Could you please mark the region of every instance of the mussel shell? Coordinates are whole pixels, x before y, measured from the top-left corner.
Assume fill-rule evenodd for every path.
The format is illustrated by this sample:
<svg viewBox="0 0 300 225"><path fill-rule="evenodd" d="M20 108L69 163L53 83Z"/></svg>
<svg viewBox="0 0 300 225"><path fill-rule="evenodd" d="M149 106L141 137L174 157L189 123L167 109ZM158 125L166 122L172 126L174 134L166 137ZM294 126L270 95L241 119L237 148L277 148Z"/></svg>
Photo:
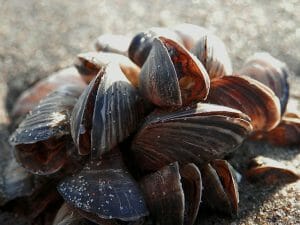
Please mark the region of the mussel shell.
<svg viewBox="0 0 300 225"><path fill-rule="evenodd" d="M185 165L180 168L181 181L184 193L185 199L185 210L184 225L193 225L197 217L201 201L202 195L202 181L201 174L198 168L195 164L191 163Z"/></svg>
<svg viewBox="0 0 300 225"><path fill-rule="evenodd" d="M225 46L223 42L216 36L212 34L207 34L200 38L198 42L196 44L191 50L192 53L197 56L197 57L201 62L204 66L208 73L210 78L213 79L213 78L232 74L232 66L231 61Z"/></svg>
<svg viewBox="0 0 300 225"><path fill-rule="evenodd" d="M183 42L184 47L188 50L191 50L201 38L206 35L210 33L210 31L203 27L197 25L185 23L181 23L183 24L178 24L172 27L171 29L175 31L181 38Z"/></svg>
<svg viewBox="0 0 300 225"><path fill-rule="evenodd" d="M278 146L291 146L300 144L300 117L295 117L294 113L293 115L286 114L286 115L282 117L281 121L278 126L269 132L264 134L264 139L265 139L270 143L273 145Z"/></svg>
<svg viewBox="0 0 300 225"><path fill-rule="evenodd" d="M123 35L109 34L103 34L98 37L95 43L95 47L97 51L108 52L116 53L121 54L126 56L128 53L129 44L130 44L132 38L128 36Z"/></svg>
<svg viewBox="0 0 300 225"><path fill-rule="evenodd" d="M58 187L59 192L67 203L88 213L94 214L103 219L118 219L124 221L133 221L148 215L148 212L144 198L137 182L132 177L126 168L118 151L108 153L108 155L103 155L102 159L88 162L80 173L64 179Z"/></svg>
<svg viewBox="0 0 300 225"><path fill-rule="evenodd" d="M244 76L226 76L218 78L212 80L211 85L210 91L207 100L208 102L222 105L234 108L239 110L248 115L251 119L251 123L253 127L253 131L268 131L276 127L280 121L281 116L280 109L280 104L279 100L275 95L273 91L263 84L251 78Z"/></svg>
<svg viewBox="0 0 300 225"><path fill-rule="evenodd" d="M187 163L192 162L199 166L216 158L221 158L233 151L239 146L252 130L249 117L237 110L222 106L210 104L199 104L183 108L177 111L169 112L158 111L151 113L145 122L134 138L132 145L132 151L140 168L146 171L154 171L172 162L177 161L181 163Z"/></svg>
<svg viewBox="0 0 300 225"><path fill-rule="evenodd" d="M239 200L238 187L231 169L229 164L223 160L215 160L210 164L206 164L201 170L202 175L203 179L204 191L203 193L204 201L207 204L212 208L223 213L230 215L237 215L238 211L238 204Z"/></svg>
<svg viewBox="0 0 300 225"><path fill-rule="evenodd" d="M172 31L171 29L160 27L155 27L151 28L147 31L139 33L135 36L133 38L129 46L128 52L129 58L139 66L142 67L148 56L152 47L154 38L159 36L163 36L181 43L181 39L176 32Z"/></svg>
<svg viewBox="0 0 300 225"><path fill-rule="evenodd" d="M271 185L283 183L289 183L294 182L300 179L300 175L299 170L297 173L297 170L293 168L285 166L285 165L279 162L269 158L261 156L260 156L253 158L249 163L249 168L246 173L246 176L249 181L254 182L262 183L267 185Z"/></svg>
<svg viewBox="0 0 300 225"><path fill-rule="evenodd" d="M147 109L144 101L139 95L138 91L130 82L122 72L118 65L114 64L109 64L107 67L103 68L90 84L86 90L82 94L74 108L71 120L71 130L73 139L78 149L80 154L84 155L89 154L92 150L92 157L101 155L114 147L130 135L138 126L145 114Z"/></svg>
<svg viewBox="0 0 300 225"><path fill-rule="evenodd" d="M209 87L209 78L205 70L199 61L178 44L170 39L161 37L159 38L154 38L151 51L147 60L143 66L140 75L139 89L143 96L156 105L160 107L178 107L182 105L186 105L205 99L208 93Z"/></svg>
<svg viewBox="0 0 300 225"><path fill-rule="evenodd" d="M250 77L261 82L267 86L272 90L273 90L276 95L279 99L281 104L281 113L283 114L285 111L289 96L289 87L288 78L290 73L286 65L282 62L270 55L269 53L262 52L260 53L256 53L246 61L245 65L242 68L238 73L242 75L245 75Z"/></svg>
<svg viewBox="0 0 300 225"><path fill-rule="evenodd" d="M138 77L140 72L140 68L136 65L127 57L119 54L103 52L88 52L86 53L82 53L77 56L77 60L73 63L77 69L82 76L86 83L90 83L93 78L98 74L100 70L106 66L111 63L118 64L123 72L126 76L129 81L136 87L138 86Z"/></svg>
<svg viewBox="0 0 300 225"><path fill-rule="evenodd" d="M85 87L84 82L75 67L71 67L61 70L38 82L32 87L28 89L20 95L16 102L12 111L12 117L16 117L24 115L30 111L44 98L52 92L63 86L67 84L72 85L72 84L81 86Z"/></svg>
<svg viewBox="0 0 300 225"><path fill-rule="evenodd" d="M151 216L155 224L173 225L174 224L182 225L184 221L184 213L185 203L184 194L181 182L181 177L179 171L179 166L177 162L176 162L164 167L158 171L145 177L140 181L142 189L145 195L146 201L150 211Z"/></svg>
<svg viewBox="0 0 300 225"><path fill-rule="evenodd" d="M15 149L15 155L19 162L27 169L33 173L40 174L50 174L56 172L64 165L66 158L66 152L69 143L70 131L69 121L72 110L79 96L84 89L80 86L64 86L53 92L39 103L27 116L12 135L10 140Z"/></svg>

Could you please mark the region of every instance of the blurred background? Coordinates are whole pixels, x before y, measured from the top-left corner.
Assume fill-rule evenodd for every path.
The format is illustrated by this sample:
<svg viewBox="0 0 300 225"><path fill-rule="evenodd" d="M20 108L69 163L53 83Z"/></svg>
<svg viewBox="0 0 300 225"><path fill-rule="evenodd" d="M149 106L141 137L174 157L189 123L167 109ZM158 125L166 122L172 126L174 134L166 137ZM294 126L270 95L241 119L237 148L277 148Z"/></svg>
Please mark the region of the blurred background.
<svg viewBox="0 0 300 225"><path fill-rule="evenodd" d="M230 54L235 72L239 69L247 57L258 51L266 51L287 64L295 76L300 75L300 0L275 0L271 1L261 0L201 0L183 1L179 0L149 1L132 0L128 1L116 0L75 0L71 1L61 0L28 0L24 1L18 0L0 0L0 124L5 124L9 122L8 113L20 93L39 79L72 64L77 54L83 52L94 50L94 40L101 34L107 33L132 35L153 26L167 26L185 22L201 25L212 31L224 41ZM296 205L289 209L287 214L294 218L293 223L300 217L300 204ZM261 214L261 220L254 220L262 210L258 211L244 224L267 223ZM290 190L293 199L300 200L300 196L295 194L299 187L293 186L284 191ZM280 212L273 205L263 207L263 214L269 211ZM286 214L278 214L279 219ZM285 195L278 192L279 198Z"/></svg>
<svg viewBox="0 0 300 225"><path fill-rule="evenodd" d="M67 1L61 0L29 0L25 1L15 0L6 1L0 0L0 97L1 121L7 120L5 110L4 99L8 88L15 90L9 94L7 105L9 111L16 96L25 88L39 78L47 75L54 71L72 64L76 55L81 52L93 50L94 41L98 35L105 33L124 34L133 35L152 26L166 26L184 22L187 22L203 26L212 31L226 43L235 70L239 69L245 59L257 51L268 51L274 56L287 63L290 69L296 74L300 74L300 2L296 0L285 1L281 0L271 1L251 0L202 0L182 1L178 0L150 1L133 0L129 1L115 0L84 1L80 0Z"/></svg>

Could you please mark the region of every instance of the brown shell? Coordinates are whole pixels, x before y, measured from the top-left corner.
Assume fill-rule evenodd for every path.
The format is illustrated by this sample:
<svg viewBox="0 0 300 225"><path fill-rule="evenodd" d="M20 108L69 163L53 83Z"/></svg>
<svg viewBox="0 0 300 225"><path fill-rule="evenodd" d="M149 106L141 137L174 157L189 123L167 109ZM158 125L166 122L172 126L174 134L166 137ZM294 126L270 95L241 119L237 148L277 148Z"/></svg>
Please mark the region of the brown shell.
<svg viewBox="0 0 300 225"><path fill-rule="evenodd" d="M181 181L184 193L185 201L185 210L184 225L193 225L197 217L201 201L202 195L202 181L201 174L198 168L195 164L191 163L185 165L180 168Z"/></svg>
<svg viewBox="0 0 300 225"><path fill-rule="evenodd" d="M264 139L265 139L270 143L277 146L289 146L296 145L300 144L300 117L296 117L292 114L293 115L286 114L282 119L279 125L275 128L269 132L264 135Z"/></svg>
<svg viewBox="0 0 300 225"><path fill-rule="evenodd" d="M15 149L15 154L18 161L27 169L31 172L42 175L43 174L50 174L59 170L65 163L67 156L67 150L70 146L70 130L69 121L72 110L79 96L84 89L80 86L64 86L49 95L38 104L27 116L12 135L10 140Z"/></svg>
<svg viewBox="0 0 300 225"><path fill-rule="evenodd" d="M162 107L178 107L182 105L186 105L205 99L208 93L209 87L209 78L205 70L199 61L178 44L170 39L161 37L159 38L154 38L151 51L147 60L143 66L140 75L139 89L143 96L156 105Z"/></svg>
<svg viewBox="0 0 300 225"><path fill-rule="evenodd" d="M236 182L234 178L233 172L230 165L227 161L223 160L215 160L210 163L204 166L201 171L203 179L204 191L203 193L204 201L207 204L212 208L223 213L230 215L237 215L238 211L238 204L239 200L238 187Z"/></svg>
<svg viewBox="0 0 300 225"><path fill-rule="evenodd" d="M202 185L201 175L199 169L193 164L188 164L179 169L179 164L176 162L164 167L155 173L147 175L140 181L142 189L145 195L146 199L154 224L161 224L168 225L179 224L190 225L194 224L198 212L201 199Z"/></svg>
<svg viewBox="0 0 300 225"><path fill-rule="evenodd" d="M129 58L139 66L142 67L148 56L152 47L154 38L159 36L163 36L167 38L171 39L180 43L182 42L181 38L179 37L177 33L172 30L168 28L160 27L152 27L147 31L139 33L133 38L130 44L128 52Z"/></svg>
<svg viewBox="0 0 300 225"><path fill-rule="evenodd" d="M64 179L58 186L58 190L67 203L72 205L81 210L85 211L87 216L90 214L105 219L116 219L124 221L134 221L140 218L148 215L148 212L144 198L137 182L133 179L123 162L120 152L116 149L107 155L103 155L102 159L88 162L80 173Z"/></svg>
<svg viewBox="0 0 300 225"><path fill-rule="evenodd" d="M174 224L182 225L184 221L184 209L185 205L184 194L182 186L180 181L181 177L180 176L178 163L172 163L158 171L145 177L140 181L141 187L145 195L146 201L150 211L151 216L155 224L173 225Z"/></svg>
<svg viewBox="0 0 300 225"><path fill-rule="evenodd" d="M95 42L95 47L97 51L108 52L110 52L120 54L127 56L128 55L128 51L129 45L131 41L131 37L123 35L109 34L102 34L104 35L100 35Z"/></svg>
<svg viewBox="0 0 300 225"><path fill-rule="evenodd" d="M79 85L85 87L84 81L82 79L80 75L74 67L71 67L61 70L38 82L32 87L23 92L19 97L14 105L12 112L12 117L16 117L24 115L33 109L40 101L40 100L44 98L49 94L62 86L69 84Z"/></svg>
<svg viewBox="0 0 300 225"><path fill-rule="evenodd" d="M105 152L107 152L130 135L137 127L144 116L146 110L144 101L141 99L137 90L125 76L117 64L109 64L108 66L102 69L85 90L79 99L73 110L71 121L71 131L74 142L78 148L79 153L83 155L89 154L92 150L92 157L99 156Z"/></svg>
<svg viewBox="0 0 300 225"><path fill-rule="evenodd" d="M82 53L77 56L77 59L74 64L77 69L82 76L86 83L90 83L93 78L98 74L101 69L112 63L120 66L121 69L126 76L129 81L136 87L138 86L138 77L140 72L140 68L136 65L128 58L125 56L113 53L101 52L88 52L86 53Z"/></svg>
<svg viewBox="0 0 300 225"><path fill-rule="evenodd" d="M260 53L256 53L246 61L245 65L242 68L238 73L244 75L248 76L261 82L267 86L272 90L273 90L276 95L279 99L281 104L281 113L283 114L285 111L289 96L289 87L288 78L290 73L285 63L282 62L270 55L269 53L262 52Z"/></svg>
<svg viewBox="0 0 300 225"><path fill-rule="evenodd" d="M259 182L268 185L272 185L280 183L287 183L294 182L300 179L300 177L299 170L297 173L296 169L288 167L281 163L272 159L261 156L259 156L252 159L249 164L249 168L246 173L246 176L249 181L254 182Z"/></svg>
<svg viewBox="0 0 300 225"><path fill-rule="evenodd" d="M212 34L207 34L200 38L199 39L199 40L196 44L191 51L201 62L204 66L208 73L210 78L213 79L213 78L232 74L232 66L231 61L224 44L218 37Z"/></svg>
<svg viewBox="0 0 300 225"><path fill-rule="evenodd" d="M147 171L154 171L172 162L177 161L181 163L187 163L192 162L199 166L216 158L221 158L233 151L239 146L252 130L249 118L241 112L227 107L210 104L199 104L181 109L177 111L171 112L158 111L151 113L145 122L134 138L132 145L132 151L140 168Z"/></svg>
<svg viewBox="0 0 300 225"><path fill-rule="evenodd" d="M191 50L202 37L210 33L210 31L203 27L197 25L185 23L181 23L183 24L178 24L172 27L171 29L173 29L181 38L183 42L184 47L188 50Z"/></svg>
<svg viewBox="0 0 300 225"><path fill-rule="evenodd" d="M211 84L211 88L207 100L208 102L223 105L237 109L248 115L251 119L251 123L253 127L253 131L268 131L276 127L280 121L281 116L280 109L280 104L279 100L275 95L273 91L263 84L251 78L244 76L225 76L212 80Z"/></svg>

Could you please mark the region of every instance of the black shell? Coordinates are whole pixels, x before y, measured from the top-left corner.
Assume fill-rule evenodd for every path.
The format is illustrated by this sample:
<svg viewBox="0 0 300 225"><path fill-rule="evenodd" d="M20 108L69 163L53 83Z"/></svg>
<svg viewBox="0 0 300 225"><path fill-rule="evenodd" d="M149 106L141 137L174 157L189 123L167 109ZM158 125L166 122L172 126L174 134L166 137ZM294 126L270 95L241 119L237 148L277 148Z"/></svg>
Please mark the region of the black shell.
<svg viewBox="0 0 300 225"><path fill-rule="evenodd" d="M92 157L99 156L111 149L130 135L138 126L140 122L144 117L145 113L145 102L141 99L137 90L130 82L122 72L120 68L117 64L109 64L108 66L102 69L85 90L79 99L73 110L71 121L71 128L72 136L80 154L85 155L92 152Z"/></svg>
<svg viewBox="0 0 300 225"><path fill-rule="evenodd" d="M161 27L154 27L152 28L151 28L147 31L139 33L133 38L129 46L128 54L130 59L134 62L141 67L142 67L148 56L152 47L154 38L159 36L163 36L178 42L181 43L181 39L178 35L177 33L170 29Z"/></svg>
<svg viewBox="0 0 300 225"><path fill-rule="evenodd" d="M83 86L63 86L49 95L38 104L27 116L12 135L10 140L12 145L15 147L15 154L17 159L22 165L24 167L33 173L40 174L50 174L59 170L65 163L67 155L67 150L70 144L70 131L69 120L74 106L83 90Z"/></svg>
<svg viewBox="0 0 300 225"><path fill-rule="evenodd" d="M106 155L100 160L88 162L80 173L67 178L62 181L58 187L59 192L62 195L66 202L86 212L104 219L116 219L124 221L133 221L148 215L148 211L141 191L137 182L132 177L126 168L119 152L116 150Z"/></svg>

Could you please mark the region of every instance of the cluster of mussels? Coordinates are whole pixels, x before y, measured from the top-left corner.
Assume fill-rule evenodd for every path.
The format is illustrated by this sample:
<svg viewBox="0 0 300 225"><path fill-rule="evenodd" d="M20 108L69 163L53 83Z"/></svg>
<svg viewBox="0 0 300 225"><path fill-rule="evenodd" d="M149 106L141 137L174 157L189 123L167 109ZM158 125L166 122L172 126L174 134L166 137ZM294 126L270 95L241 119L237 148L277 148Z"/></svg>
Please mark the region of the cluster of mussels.
<svg viewBox="0 0 300 225"><path fill-rule="evenodd" d="M99 224L158 224L171 225L178 224L191 225L195 223L201 202L215 210L231 215L237 214L239 199L236 172L223 157L234 151L248 136L256 139L264 138L282 145L299 144L300 120L299 114L285 113L289 95L288 70L285 64L266 53L259 53L250 58L239 72L233 73L231 62L223 42L213 34L201 27L189 24L182 24L169 28L152 28L131 38L114 35L103 35L97 40L96 47L99 51L79 54L74 66L54 74L39 82L20 96L13 111L14 118L27 114L10 138L17 161L32 174L54 176L60 178L57 188L66 203L59 211L53 224L76 224L83 223L82 217Z"/></svg>

